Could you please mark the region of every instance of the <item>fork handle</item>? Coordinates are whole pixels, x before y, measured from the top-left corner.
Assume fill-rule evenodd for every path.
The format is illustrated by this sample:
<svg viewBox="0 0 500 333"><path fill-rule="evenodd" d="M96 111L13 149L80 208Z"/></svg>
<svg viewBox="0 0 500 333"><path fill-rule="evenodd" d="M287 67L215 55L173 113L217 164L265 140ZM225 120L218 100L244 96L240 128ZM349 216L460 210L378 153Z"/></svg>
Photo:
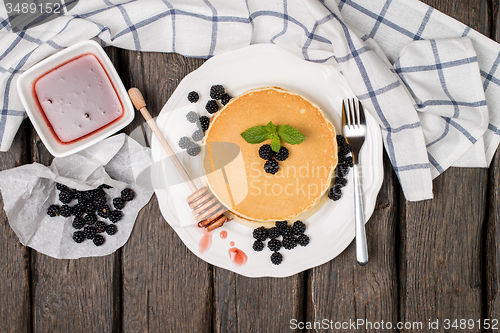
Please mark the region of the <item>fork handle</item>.
<svg viewBox="0 0 500 333"><path fill-rule="evenodd" d="M366 238L364 218L363 207L360 184L358 168L358 164L354 164L353 168L354 188L355 214L355 222L356 256L357 260L360 265L366 265L368 262L368 255Z"/></svg>

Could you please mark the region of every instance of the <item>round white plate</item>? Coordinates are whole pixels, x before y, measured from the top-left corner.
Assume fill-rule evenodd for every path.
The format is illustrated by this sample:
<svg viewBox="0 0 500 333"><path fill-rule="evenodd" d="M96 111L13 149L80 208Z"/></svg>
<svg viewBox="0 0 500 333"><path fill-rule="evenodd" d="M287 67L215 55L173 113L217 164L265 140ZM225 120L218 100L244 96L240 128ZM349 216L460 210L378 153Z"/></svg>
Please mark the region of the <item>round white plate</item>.
<svg viewBox="0 0 500 333"><path fill-rule="evenodd" d="M341 133L341 110L342 100L354 96L343 76L335 67L306 61L273 44L258 44L215 56L184 78L163 108L157 120L158 125L188 171L195 178L200 176L200 159L190 157L177 146L181 136L190 136L196 129L195 125L188 122L185 116L188 112L196 110L199 115L208 115L204 107L209 98L209 88L215 84L222 84L232 97L251 89L269 86L278 86L300 94L321 107L326 116L336 128L337 133ZM227 223L210 234L194 225L181 226L172 196L180 193L172 193L166 182L178 177L161 162L168 157L157 139L153 138L151 146L153 159L157 167L152 168L152 179L162 214L190 250L199 257L209 263L249 277L285 277L322 264L339 255L352 241L355 235L352 172L348 176L348 184L343 190L342 198L335 202L330 200L317 212L305 221L307 225L306 234L312 239L307 247L298 246L292 250L280 249L284 259L280 266L273 265L270 260L271 251L267 247L261 252L253 251L252 229L235 222ZM383 179L382 151L383 145L379 126L371 116L367 114L368 133L360 157L361 180L366 221L371 216ZM230 248L236 248L246 254L247 260L244 265L236 265L231 259ZM194 104L189 103L187 96L190 91L198 91L201 100ZM212 241L208 250L201 251L200 244ZM223 231L227 232L227 238L220 237Z"/></svg>

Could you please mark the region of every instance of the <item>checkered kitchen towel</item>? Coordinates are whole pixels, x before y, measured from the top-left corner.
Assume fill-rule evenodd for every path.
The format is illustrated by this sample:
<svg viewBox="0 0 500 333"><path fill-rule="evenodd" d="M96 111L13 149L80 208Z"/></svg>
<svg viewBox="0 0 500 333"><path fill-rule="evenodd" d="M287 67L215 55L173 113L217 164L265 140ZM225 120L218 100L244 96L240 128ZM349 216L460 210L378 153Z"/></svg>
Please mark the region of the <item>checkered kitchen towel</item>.
<svg viewBox="0 0 500 333"><path fill-rule="evenodd" d="M415 0L139 0L84 0L65 14L47 23L14 33L7 18L6 8L0 7L0 90L3 96L0 130L1 150L7 150L25 113L19 100L15 86L17 76L44 57L77 42L97 37L106 45L145 51L177 52L187 56L204 57L256 43L274 43L307 60L328 64L338 64L358 97L380 123L386 149L408 200L419 200L432 198L432 179L452 165L487 167L500 140L500 98L500 74L496 73L500 58L500 46L462 24Z"/></svg>

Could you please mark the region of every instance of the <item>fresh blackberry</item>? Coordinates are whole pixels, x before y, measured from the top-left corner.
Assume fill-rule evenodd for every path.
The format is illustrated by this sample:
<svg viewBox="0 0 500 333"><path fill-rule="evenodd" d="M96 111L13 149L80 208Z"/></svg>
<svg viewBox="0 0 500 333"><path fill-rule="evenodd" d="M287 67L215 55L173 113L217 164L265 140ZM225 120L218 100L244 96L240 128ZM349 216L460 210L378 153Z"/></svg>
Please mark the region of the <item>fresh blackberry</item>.
<svg viewBox="0 0 500 333"><path fill-rule="evenodd" d="M352 151L352 149L350 145L346 143L346 144L340 147L339 148L338 155L340 156L344 156L348 154Z"/></svg>
<svg viewBox="0 0 500 333"><path fill-rule="evenodd" d="M336 137L337 142L338 146L342 147L343 146L347 144L345 137L342 135L338 134Z"/></svg>
<svg viewBox="0 0 500 333"><path fill-rule="evenodd" d="M123 215L123 213L119 210L113 210L115 211L110 211L109 214L108 219L113 223L115 223L121 220Z"/></svg>
<svg viewBox="0 0 500 333"><path fill-rule="evenodd" d="M105 189L110 189L113 187L111 186L106 184L102 184L98 186L98 189L107 190Z"/></svg>
<svg viewBox="0 0 500 333"><path fill-rule="evenodd" d="M342 195L341 190L337 187L333 187L329 190L328 195L329 199L336 201L340 200L340 199Z"/></svg>
<svg viewBox="0 0 500 333"><path fill-rule="evenodd" d="M219 107L216 100L209 100L206 104L205 109L206 109L208 113L212 114L218 111L219 109Z"/></svg>
<svg viewBox="0 0 500 333"><path fill-rule="evenodd" d="M192 146L189 148L187 150L188 155L192 156L193 157L197 156L200 152L201 150L200 146L196 144L197 145Z"/></svg>
<svg viewBox="0 0 500 333"><path fill-rule="evenodd" d="M222 95L221 99L221 103L222 105L226 105L232 98L228 93L226 93Z"/></svg>
<svg viewBox="0 0 500 333"><path fill-rule="evenodd" d="M225 92L225 90L223 86L221 85L212 85L210 89L210 97L215 100L217 100L221 99Z"/></svg>
<svg viewBox="0 0 500 333"><path fill-rule="evenodd" d="M78 229L80 229L84 227L86 223L85 224L85 220L81 217L75 217L72 224L73 228Z"/></svg>
<svg viewBox="0 0 500 333"><path fill-rule="evenodd" d="M58 191L59 190L60 191L70 189L65 185L60 183L56 183L56 187Z"/></svg>
<svg viewBox="0 0 500 333"><path fill-rule="evenodd" d="M81 203L78 203L73 206L72 207L72 211L73 215L77 217L81 217L85 212L85 207L87 206Z"/></svg>
<svg viewBox="0 0 500 333"><path fill-rule="evenodd" d="M120 210L124 208L125 202L121 197L116 197L118 198L114 198L112 202L114 208Z"/></svg>
<svg viewBox="0 0 500 333"><path fill-rule="evenodd" d="M132 189L128 188L125 188L125 189L121 191L121 198L126 201L130 201L134 199L135 195L135 193Z"/></svg>
<svg viewBox="0 0 500 333"><path fill-rule="evenodd" d="M347 156L345 159L345 163L348 167L352 168L353 166L353 157L351 156Z"/></svg>
<svg viewBox="0 0 500 333"><path fill-rule="evenodd" d="M269 230L269 237L270 239L274 239L278 238L281 234L278 228L276 227L271 227Z"/></svg>
<svg viewBox="0 0 500 333"><path fill-rule="evenodd" d="M201 129L204 131L206 131L209 127L210 120L209 119L207 116L201 116L199 120L201 125Z"/></svg>
<svg viewBox="0 0 500 333"><path fill-rule="evenodd" d="M336 177L335 180L334 185L339 187L343 187L347 185L347 179L342 177Z"/></svg>
<svg viewBox="0 0 500 333"><path fill-rule="evenodd" d="M88 239L93 239L96 235L97 232L95 227L91 226L85 226L83 230L84 234L85 232L85 237Z"/></svg>
<svg viewBox="0 0 500 333"><path fill-rule="evenodd" d="M339 177L345 177L349 172L349 168L347 164L343 163L342 164L338 164L336 168L336 176Z"/></svg>
<svg viewBox="0 0 500 333"><path fill-rule="evenodd" d="M276 220L275 225L278 229L280 229L284 227L288 226L288 222L286 221L277 221Z"/></svg>
<svg viewBox="0 0 500 333"><path fill-rule="evenodd" d="M191 141L188 137L185 136L180 139L178 144L181 149L186 149L190 147Z"/></svg>
<svg viewBox="0 0 500 333"><path fill-rule="evenodd" d="M93 201L96 205L97 207L107 204L107 198L105 197L96 197Z"/></svg>
<svg viewBox="0 0 500 333"><path fill-rule="evenodd" d="M108 235L112 235L116 234L117 230L117 229L116 225L112 224L108 224L106 228L106 232Z"/></svg>
<svg viewBox="0 0 500 333"><path fill-rule="evenodd" d="M65 189L59 192L59 201L65 204L68 204L73 198L73 191L72 191L69 189Z"/></svg>
<svg viewBox="0 0 500 333"><path fill-rule="evenodd" d="M264 244L263 242L259 240L255 240L252 246L253 250L259 252L263 250L264 248Z"/></svg>
<svg viewBox="0 0 500 333"><path fill-rule="evenodd" d="M267 229L263 227L260 227L253 230L253 238L254 238L261 241L265 241L268 237L269 234Z"/></svg>
<svg viewBox="0 0 500 333"><path fill-rule="evenodd" d="M108 218L111 210L110 211L110 207L107 205L102 205L97 208L97 215L103 218Z"/></svg>
<svg viewBox="0 0 500 333"><path fill-rule="evenodd" d="M279 152L275 154L275 159L279 161L283 161L287 159L289 155L289 152L287 148L283 146L281 146Z"/></svg>
<svg viewBox="0 0 500 333"><path fill-rule="evenodd" d="M277 161L272 159L265 162L264 169L267 173L276 174L279 170L279 165Z"/></svg>
<svg viewBox="0 0 500 333"><path fill-rule="evenodd" d="M284 236L289 234L292 233L292 227L289 226L287 222L288 221L277 221L276 224L276 226L279 230L280 234Z"/></svg>
<svg viewBox="0 0 500 333"><path fill-rule="evenodd" d="M86 206L85 207L85 213L90 214L95 213L97 208L97 205L93 202L87 202Z"/></svg>
<svg viewBox="0 0 500 333"><path fill-rule="evenodd" d="M304 247L308 245L310 241L310 239L307 235L303 234L297 237L297 242L299 245Z"/></svg>
<svg viewBox="0 0 500 333"><path fill-rule="evenodd" d="M72 236L73 240L77 243L82 243L86 238L85 233L82 231L75 231Z"/></svg>
<svg viewBox="0 0 500 333"><path fill-rule="evenodd" d="M54 205L50 205L47 210L47 215L51 216L49 217L54 217L60 215L60 206L58 205L52 204Z"/></svg>
<svg viewBox="0 0 500 333"><path fill-rule="evenodd" d="M275 252L280 250L281 248L281 241L280 241L277 239L272 239L268 241L267 246L271 251Z"/></svg>
<svg viewBox="0 0 500 333"><path fill-rule="evenodd" d="M304 222L300 221L297 221L293 224L292 229L292 233L296 236L298 236L304 233L306 229L306 226Z"/></svg>
<svg viewBox="0 0 500 333"><path fill-rule="evenodd" d="M72 215L72 211L71 207L67 205L62 205L64 206L61 206L59 214L64 217L68 217Z"/></svg>
<svg viewBox="0 0 500 333"><path fill-rule="evenodd" d="M193 91L189 92L187 97L189 101L189 102L194 103L198 101L199 99L199 95L196 91Z"/></svg>
<svg viewBox="0 0 500 333"><path fill-rule="evenodd" d="M101 221L97 221L95 224L95 228L97 233L102 233L106 231L107 226L105 222Z"/></svg>
<svg viewBox="0 0 500 333"><path fill-rule="evenodd" d="M106 193L103 188L99 188L92 190L92 191L94 195L94 197L101 197L105 198L106 197Z"/></svg>
<svg viewBox="0 0 500 333"><path fill-rule="evenodd" d="M271 256L271 262L275 265L280 265L282 263L283 259L283 257L281 253L279 252L273 252Z"/></svg>
<svg viewBox="0 0 500 333"><path fill-rule="evenodd" d="M78 201L78 203L86 203L84 202L88 201L88 195L87 191L77 191L75 195L75 196Z"/></svg>
<svg viewBox="0 0 500 333"><path fill-rule="evenodd" d="M291 234L284 236L283 239L282 243L284 248L288 250L290 250L296 247L297 245L297 239Z"/></svg>
<svg viewBox="0 0 500 333"><path fill-rule="evenodd" d="M84 218L84 219L86 223L86 224L91 225L95 224L97 221L97 216L94 214L87 214Z"/></svg>
<svg viewBox="0 0 500 333"><path fill-rule="evenodd" d="M201 141L202 140L204 136L204 132L201 130L196 130L192 135L192 139L197 142L197 141Z"/></svg>
<svg viewBox="0 0 500 333"><path fill-rule="evenodd" d="M186 116L187 120L191 123L196 123L194 122L198 121L199 117L197 113L193 111L189 111L191 112L188 112Z"/></svg>
<svg viewBox="0 0 500 333"><path fill-rule="evenodd" d="M266 160L270 160L275 156L275 152L272 150L270 145L266 144L264 145L262 145L259 149L259 155L262 159Z"/></svg>
<svg viewBox="0 0 500 333"><path fill-rule="evenodd" d="M95 235L94 240L93 238L93 242L96 246L100 246L104 244L105 240L105 238L101 235Z"/></svg>

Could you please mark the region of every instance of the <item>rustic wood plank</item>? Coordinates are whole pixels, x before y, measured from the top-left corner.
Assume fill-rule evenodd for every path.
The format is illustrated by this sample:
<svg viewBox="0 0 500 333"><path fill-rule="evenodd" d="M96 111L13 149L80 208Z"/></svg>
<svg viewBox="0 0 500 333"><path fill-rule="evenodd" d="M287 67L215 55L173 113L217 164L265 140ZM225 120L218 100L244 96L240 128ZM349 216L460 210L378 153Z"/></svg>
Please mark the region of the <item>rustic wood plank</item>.
<svg viewBox="0 0 500 333"><path fill-rule="evenodd" d="M30 263L31 249L22 246L9 224L3 206L3 199L0 204L0 267L3 267L0 271L0 293L2 300L0 307L0 327L3 332L30 332L31 328L31 323L30 280ZM28 137L29 139L29 122L27 119L21 126L9 151L0 154L0 169L4 170L16 167L29 162Z"/></svg>
<svg viewBox="0 0 500 333"><path fill-rule="evenodd" d="M123 249L123 331L128 332L144 331L159 332L167 330L177 332L211 332L213 279L211 266L199 259L189 251L161 215L155 196L139 215L131 237ZM144 95L149 111L153 117L157 115L182 78L204 62L199 59L190 59L174 54L126 52L124 56L124 63L128 63L129 71L126 86L137 86ZM143 122L141 115L137 114L136 125Z"/></svg>

